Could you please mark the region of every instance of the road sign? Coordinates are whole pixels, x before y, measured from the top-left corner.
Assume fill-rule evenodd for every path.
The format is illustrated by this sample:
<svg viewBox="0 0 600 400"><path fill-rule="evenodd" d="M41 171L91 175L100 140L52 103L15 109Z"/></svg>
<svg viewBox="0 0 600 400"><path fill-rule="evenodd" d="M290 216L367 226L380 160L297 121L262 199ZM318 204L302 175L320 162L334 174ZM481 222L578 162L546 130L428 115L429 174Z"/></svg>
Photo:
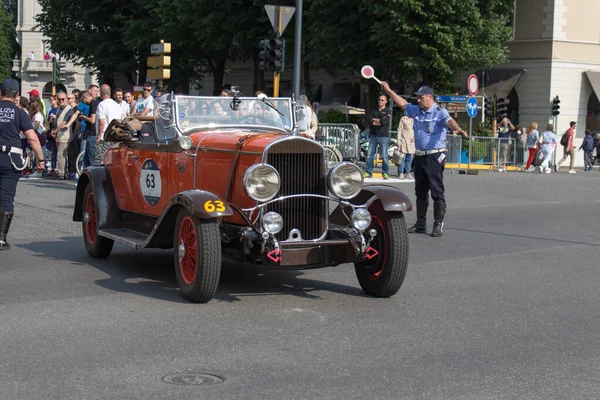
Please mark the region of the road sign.
<svg viewBox="0 0 600 400"><path fill-rule="evenodd" d="M295 7L287 7L272 5L265 5L264 7L266 12L273 27L276 33L282 34L285 29L290 21L295 11ZM280 32L278 32L278 26L280 26ZM278 21L279 17L281 17L281 21ZM281 12L278 10L281 9Z"/></svg>
<svg viewBox="0 0 600 400"><path fill-rule="evenodd" d="M478 92L479 84L478 79L476 75L473 74L469 76L467 83L468 90L471 95L472 96L476 96Z"/></svg>
<svg viewBox="0 0 600 400"><path fill-rule="evenodd" d="M446 103L445 107L449 113L456 113L460 112L462 113L467 111L466 108L466 103Z"/></svg>
<svg viewBox="0 0 600 400"><path fill-rule="evenodd" d="M171 58L172 57L168 56L160 55L162 56L148 57L147 62L147 66L150 68L167 67L171 65Z"/></svg>
<svg viewBox="0 0 600 400"><path fill-rule="evenodd" d="M170 53L171 51L171 44L169 43L158 43L156 44L152 44L151 47L151 54L157 54Z"/></svg>
<svg viewBox="0 0 600 400"><path fill-rule="evenodd" d="M466 110L470 118L474 118L477 116L478 108L478 103L476 98L474 97L470 97L467 102L466 106Z"/></svg>
<svg viewBox="0 0 600 400"><path fill-rule="evenodd" d="M440 103L466 103L467 101L467 96L436 96L436 101Z"/></svg>
<svg viewBox="0 0 600 400"><path fill-rule="evenodd" d="M148 69L147 72L147 78L150 79L159 80L166 79L170 79L170 69L164 68L160 68L156 69Z"/></svg>

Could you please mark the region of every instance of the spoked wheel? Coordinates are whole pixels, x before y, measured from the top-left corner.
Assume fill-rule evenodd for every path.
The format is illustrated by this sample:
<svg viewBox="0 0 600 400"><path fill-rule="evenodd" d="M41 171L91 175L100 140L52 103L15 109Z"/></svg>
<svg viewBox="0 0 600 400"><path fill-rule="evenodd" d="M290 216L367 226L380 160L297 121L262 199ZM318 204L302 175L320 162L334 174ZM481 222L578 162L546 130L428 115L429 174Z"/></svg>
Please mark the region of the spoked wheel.
<svg viewBox="0 0 600 400"><path fill-rule="evenodd" d="M355 263L355 270L359 283L366 294L378 297L389 297L395 294L400 289L406 273L408 261L408 235L403 213L399 212L385 212L379 203L377 206L371 209L372 215L372 222L369 229L375 229L377 233L370 246L367 255L373 257L362 262Z"/></svg>
<svg viewBox="0 0 600 400"><path fill-rule="evenodd" d="M174 257L176 274L182 296L189 301L197 303L205 303L213 298L217 288L221 269L221 242L219 228L217 221L213 219L209 220L200 220L183 207L178 214L174 236Z"/></svg>
<svg viewBox="0 0 600 400"><path fill-rule="evenodd" d="M96 211L95 198L91 182L86 188L84 195L84 205L82 223L82 227L85 246L90 256L98 258L107 258L110 254L114 245L114 241L98 235L97 215Z"/></svg>
<svg viewBox="0 0 600 400"><path fill-rule="evenodd" d="M330 145L326 145L324 146L325 150L325 155L328 168L331 168L342 161L343 157L341 153L335 146Z"/></svg>
<svg viewBox="0 0 600 400"><path fill-rule="evenodd" d="M82 172L84 168L84 159L85 151L82 151L78 156L76 162L76 169L79 176L81 176Z"/></svg>

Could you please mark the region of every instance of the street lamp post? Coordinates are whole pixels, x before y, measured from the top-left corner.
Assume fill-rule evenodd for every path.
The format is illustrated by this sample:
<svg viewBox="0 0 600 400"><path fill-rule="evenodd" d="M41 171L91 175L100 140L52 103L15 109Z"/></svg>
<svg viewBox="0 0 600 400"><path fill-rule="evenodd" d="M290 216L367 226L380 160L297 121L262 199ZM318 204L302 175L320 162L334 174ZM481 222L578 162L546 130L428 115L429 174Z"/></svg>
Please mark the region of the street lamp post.
<svg viewBox="0 0 600 400"><path fill-rule="evenodd" d="M294 55L294 93L297 98L300 94L300 80L301 58L302 30L303 0L296 0L296 15L295 32Z"/></svg>

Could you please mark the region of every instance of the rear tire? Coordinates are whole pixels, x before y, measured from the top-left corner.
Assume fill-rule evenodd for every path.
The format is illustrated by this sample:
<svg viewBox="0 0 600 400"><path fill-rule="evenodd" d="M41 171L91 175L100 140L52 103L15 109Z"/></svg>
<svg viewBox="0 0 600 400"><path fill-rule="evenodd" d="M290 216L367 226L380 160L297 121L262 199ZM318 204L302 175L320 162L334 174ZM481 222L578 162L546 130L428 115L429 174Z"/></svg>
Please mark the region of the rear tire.
<svg viewBox="0 0 600 400"><path fill-rule="evenodd" d="M179 284L182 297L191 302L198 303L205 303L212 299L216 292L220 276L221 266L221 241L218 223L215 219L202 220L193 215L183 207L179 212L177 217L174 234L174 261L177 280Z"/></svg>
<svg viewBox="0 0 600 400"><path fill-rule="evenodd" d="M97 216L96 212L95 197L91 181L86 188L83 199L84 202L82 220L82 228L84 241L86 249L89 255L96 258L107 258L110 254L114 245L114 241L110 239L98 235Z"/></svg>
<svg viewBox="0 0 600 400"><path fill-rule="evenodd" d="M379 202L371 211L373 220L369 229L374 229L378 232L370 246L379 252L373 259L355 263L355 270L360 286L366 294L378 297L390 297L397 293L402 285L406 274L408 262L408 235L403 213L399 212L385 212Z"/></svg>

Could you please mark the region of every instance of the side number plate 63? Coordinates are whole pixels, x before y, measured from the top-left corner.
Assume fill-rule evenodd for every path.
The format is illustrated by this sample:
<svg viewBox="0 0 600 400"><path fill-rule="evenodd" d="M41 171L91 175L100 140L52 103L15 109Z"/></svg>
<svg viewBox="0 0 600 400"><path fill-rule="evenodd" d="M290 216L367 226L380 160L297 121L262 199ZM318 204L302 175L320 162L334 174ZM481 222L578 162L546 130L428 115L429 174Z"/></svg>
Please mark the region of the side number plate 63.
<svg viewBox="0 0 600 400"><path fill-rule="evenodd" d="M226 208L223 202L218 200L209 200L204 203L204 210L207 212L211 213L215 211L219 212L223 212L227 209Z"/></svg>

